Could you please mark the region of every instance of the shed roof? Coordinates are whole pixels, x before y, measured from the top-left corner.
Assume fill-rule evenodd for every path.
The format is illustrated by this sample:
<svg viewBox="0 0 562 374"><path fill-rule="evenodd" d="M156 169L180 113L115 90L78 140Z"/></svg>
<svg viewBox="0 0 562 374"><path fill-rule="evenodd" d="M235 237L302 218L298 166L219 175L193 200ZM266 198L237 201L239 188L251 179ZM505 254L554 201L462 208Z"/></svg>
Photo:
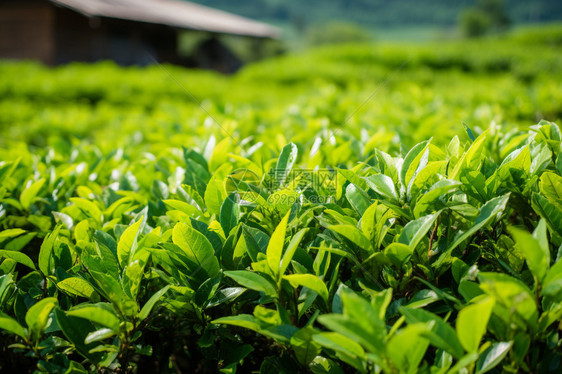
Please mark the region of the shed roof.
<svg viewBox="0 0 562 374"><path fill-rule="evenodd" d="M279 37L280 33L278 29L270 25L212 8L186 1L172 0L48 0L53 3L64 6L89 17L103 17L166 25L177 28L260 37L267 37L274 38Z"/></svg>

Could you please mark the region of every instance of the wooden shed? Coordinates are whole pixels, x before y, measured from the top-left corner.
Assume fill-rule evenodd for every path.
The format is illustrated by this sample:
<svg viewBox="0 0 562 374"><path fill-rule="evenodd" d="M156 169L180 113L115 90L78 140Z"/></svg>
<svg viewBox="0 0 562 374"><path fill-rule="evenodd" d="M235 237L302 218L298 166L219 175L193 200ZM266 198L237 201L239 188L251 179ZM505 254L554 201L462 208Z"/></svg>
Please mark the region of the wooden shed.
<svg viewBox="0 0 562 374"><path fill-rule="evenodd" d="M122 65L147 64L154 58L161 62L182 63L178 51L178 33L183 30L205 31L214 35L229 34L260 38L278 38L279 32L275 27L226 12L181 0L0 0L0 59L36 59L50 65L62 64L74 61L92 62L102 60L113 60Z"/></svg>

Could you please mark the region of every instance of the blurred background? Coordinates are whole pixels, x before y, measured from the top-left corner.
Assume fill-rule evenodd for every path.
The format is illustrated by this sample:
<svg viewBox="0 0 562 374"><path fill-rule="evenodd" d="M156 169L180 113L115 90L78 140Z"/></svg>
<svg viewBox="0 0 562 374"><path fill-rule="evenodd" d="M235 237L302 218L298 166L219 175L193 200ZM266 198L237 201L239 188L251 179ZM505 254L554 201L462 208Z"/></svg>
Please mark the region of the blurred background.
<svg viewBox="0 0 562 374"><path fill-rule="evenodd" d="M392 1L376 0L311 0L306 2L295 0L240 0L235 2L227 0L198 0L196 2L267 22L276 26L283 30L284 39L289 48L304 48L314 45L322 44L372 40L385 41L421 41L477 37L504 32L511 28L516 28L562 20L562 2L550 0L458 0L454 1L440 0L396 0Z"/></svg>
<svg viewBox="0 0 562 374"><path fill-rule="evenodd" d="M159 143L203 147L209 137L247 139L249 145L265 141L279 148L290 140L309 146L319 137L330 139L334 130L347 141L357 139L382 149L411 144L433 136L437 145L462 132L462 121L478 131L494 123L511 132L545 119L559 122L562 112L562 1L545 0L396 0L392 1L372 0L200 0L192 2L175 0L0 0L0 147L10 147L16 142L38 146L64 142L89 142L109 151L125 144L148 150ZM351 148L357 155L344 157L360 157L361 149Z"/></svg>
<svg viewBox="0 0 562 374"><path fill-rule="evenodd" d="M549 0L461 0L457 1L435 0L398 0L394 1L372 0L313 0L304 2L295 0L240 0L235 2L227 0L198 0L191 2L176 0L157 1L151 0L0 0L0 58L36 58L47 64L60 64L75 61L94 61L110 59L122 65L144 65L154 62L151 57L157 57L159 61L194 67L209 68L228 73L236 71L245 63L288 52L304 50L319 45L366 42L423 42L439 40L453 40L499 35L511 31L562 20L562 2Z"/></svg>

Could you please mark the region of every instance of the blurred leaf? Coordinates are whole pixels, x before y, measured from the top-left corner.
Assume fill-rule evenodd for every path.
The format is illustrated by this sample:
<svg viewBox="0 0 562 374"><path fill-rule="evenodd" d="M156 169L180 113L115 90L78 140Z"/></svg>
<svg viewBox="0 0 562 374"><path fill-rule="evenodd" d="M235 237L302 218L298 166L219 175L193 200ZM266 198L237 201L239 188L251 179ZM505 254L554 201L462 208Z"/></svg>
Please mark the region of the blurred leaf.
<svg viewBox="0 0 562 374"><path fill-rule="evenodd" d="M242 270L237 271L225 271L224 274L243 286L253 290L263 292L267 295L276 298L277 296L277 292L271 283L264 278L258 274L248 271Z"/></svg>
<svg viewBox="0 0 562 374"><path fill-rule="evenodd" d="M550 229L562 237L562 210L552 203L549 200L537 193L533 193L531 198L533 208L541 217L545 219Z"/></svg>
<svg viewBox="0 0 562 374"><path fill-rule="evenodd" d="M376 174L378 175L373 175L365 178L365 180L371 189L375 190L374 191L392 201L396 201L399 199L393 182L391 178L383 174Z"/></svg>
<svg viewBox="0 0 562 374"><path fill-rule="evenodd" d="M2 329L19 336L24 339L27 339L27 334L25 330L16 320L5 314L0 312L0 329Z"/></svg>
<svg viewBox="0 0 562 374"><path fill-rule="evenodd" d="M364 215L365 211L371 204L370 199L366 193L359 187L352 183L350 183L346 188L345 193L346 197L349 202L359 215Z"/></svg>
<svg viewBox="0 0 562 374"><path fill-rule="evenodd" d="M274 275L278 277L280 274L281 261L286 233L288 220L289 220L290 212L287 212L275 230L269 241L269 243L266 252L267 262Z"/></svg>
<svg viewBox="0 0 562 374"><path fill-rule="evenodd" d="M311 274L292 274L290 275L284 275L283 278L291 283L293 287L303 286L308 288L318 293L318 294L327 304L328 302L329 295L327 287L321 279Z"/></svg>
<svg viewBox="0 0 562 374"><path fill-rule="evenodd" d="M327 228L343 236L348 239L362 250L367 252L371 252L371 243L360 230L355 227L351 225L332 225Z"/></svg>
<svg viewBox="0 0 562 374"><path fill-rule="evenodd" d="M169 285L164 287L152 295L149 300L145 303L140 312L138 316L140 322L141 321L142 321L148 317L154 306L163 295L167 292L170 287Z"/></svg>
<svg viewBox="0 0 562 374"><path fill-rule="evenodd" d="M494 343L483 352L481 353L476 365L476 373L484 373L494 368L506 357L510 350L513 345L512 341L508 342L502 342Z"/></svg>
<svg viewBox="0 0 562 374"><path fill-rule="evenodd" d="M274 177L276 185L279 188L284 186L287 177L291 171L296 161L298 153L297 145L291 143L284 146L278 158L274 173Z"/></svg>
<svg viewBox="0 0 562 374"><path fill-rule="evenodd" d="M428 232L432 227L440 212L436 213L422 217L416 220L408 222L402 231L398 240L401 243L409 246L412 252L413 252L416 247L421 240Z"/></svg>
<svg viewBox="0 0 562 374"><path fill-rule="evenodd" d="M23 253L14 251L0 250L0 257L8 258L13 260L26 266L34 270L36 270L35 264L33 262L28 256Z"/></svg>
<svg viewBox="0 0 562 374"><path fill-rule="evenodd" d="M425 310L406 307L400 307L399 310L405 317L409 324L433 322L433 327L422 335L426 338L436 347L444 350L452 354L455 358L459 359L463 356L464 352L463 348L454 329L438 316Z"/></svg>
<svg viewBox="0 0 562 374"><path fill-rule="evenodd" d="M136 250L138 238L141 231L141 225L143 225L143 220L141 219L136 222L132 224L125 230L119 239L117 250L117 254L119 262L122 268L125 268L135 251Z"/></svg>
<svg viewBox="0 0 562 374"><path fill-rule="evenodd" d="M31 184L30 186L23 190L20 197L20 201L22 205L25 209L29 209L30 206L36 197L38 193L43 186L46 181L45 179L39 179Z"/></svg>
<svg viewBox="0 0 562 374"><path fill-rule="evenodd" d="M45 276L51 274L51 258L53 249L58 235L61 228L61 226L57 226L52 232L45 237L39 251L38 260L38 266L40 270Z"/></svg>
<svg viewBox="0 0 562 374"><path fill-rule="evenodd" d="M238 203L239 197L238 193L232 193L226 198L222 204L220 211L220 223L226 235L235 227L238 221L240 214L240 207Z"/></svg>
<svg viewBox="0 0 562 374"><path fill-rule="evenodd" d="M119 328L120 320L112 309L110 304L102 303L96 304L86 304L80 305L76 308L65 313L69 316L82 318L97 323L114 331L119 333Z"/></svg>
<svg viewBox="0 0 562 374"><path fill-rule="evenodd" d="M49 322L49 315L51 311L58 303L57 299L52 297L48 297L39 301L29 308L25 316L25 320L28 327L31 335L34 341L38 342L39 338Z"/></svg>
<svg viewBox="0 0 562 374"><path fill-rule="evenodd" d="M548 199L555 204L560 208L562 208L562 177L559 175L552 172L544 172L541 177L539 183L539 188L542 194Z"/></svg>
<svg viewBox="0 0 562 374"><path fill-rule="evenodd" d="M387 351L389 356L400 372L409 373L416 373L429 345L429 340L423 337L422 333L431 329L430 323L418 323L411 324L397 332L389 341L387 347Z"/></svg>
<svg viewBox="0 0 562 374"><path fill-rule="evenodd" d="M522 253L526 260L529 268L536 277L539 282L543 280L549 267L550 259L550 252L547 247L545 251L538 241L534 239L532 235L525 231L514 227L507 229L516 242L516 248Z"/></svg>
<svg viewBox="0 0 562 374"><path fill-rule="evenodd" d="M389 259L398 267L402 266L409 260L413 253L413 249L407 245L402 243L392 243L385 248L384 252L385 256Z"/></svg>
<svg viewBox="0 0 562 374"><path fill-rule="evenodd" d="M89 283L83 279L78 277L69 277L57 283L57 287L70 294L75 296L79 296L87 298L91 298L95 291L93 287Z"/></svg>
<svg viewBox="0 0 562 374"><path fill-rule="evenodd" d="M459 340L467 352L477 352L480 342L486 331L487 325L495 302L493 298L489 297L485 299L465 307L459 312L456 323L456 329Z"/></svg>

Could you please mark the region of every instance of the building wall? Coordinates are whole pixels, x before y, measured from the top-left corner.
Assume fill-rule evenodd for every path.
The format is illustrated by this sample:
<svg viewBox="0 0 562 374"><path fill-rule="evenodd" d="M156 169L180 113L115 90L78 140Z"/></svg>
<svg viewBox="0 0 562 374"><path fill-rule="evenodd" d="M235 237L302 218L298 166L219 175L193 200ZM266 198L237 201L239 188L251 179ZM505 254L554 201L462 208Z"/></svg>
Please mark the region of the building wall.
<svg viewBox="0 0 562 374"><path fill-rule="evenodd" d="M98 30L94 28L96 20L89 18L65 8L57 7L53 7L55 16L54 17L55 21L54 34L55 45L54 64L63 64L75 61L89 62L95 61L96 51L94 47L98 45L102 36Z"/></svg>
<svg viewBox="0 0 562 374"><path fill-rule="evenodd" d="M21 0L17 1L0 1L0 58L7 59L37 59L47 64L53 64L55 46L54 43L54 12L51 6L43 2L28 2Z"/></svg>
<svg viewBox="0 0 562 374"><path fill-rule="evenodd" d="M147 24L123 20L104 18L89 18L64 8L57 8L55 14L55 34L56 46L55 63L60 64L76 61L92 62L104 60L112 60L121 65L145 65L152 62L152 56L159 60L170 62L177 60L177 31L167 26Z"/></svg>
<svg viewBox="0 0 562 374"><path fill-rule="evenodd" d="M108 18L88 17L64 7L56 6L46 0L0 0L0 59L31 59L38 60L48 65L64 64L76 61L85 62L94 62L104 60L112 60L121 65L149 65L155 61L184 65L189 65L226 72L234 72L241 64L222 46L209 42L199 48L196 57L193 61L180 58L178 54L178 30L168 26Z"/></svg>

